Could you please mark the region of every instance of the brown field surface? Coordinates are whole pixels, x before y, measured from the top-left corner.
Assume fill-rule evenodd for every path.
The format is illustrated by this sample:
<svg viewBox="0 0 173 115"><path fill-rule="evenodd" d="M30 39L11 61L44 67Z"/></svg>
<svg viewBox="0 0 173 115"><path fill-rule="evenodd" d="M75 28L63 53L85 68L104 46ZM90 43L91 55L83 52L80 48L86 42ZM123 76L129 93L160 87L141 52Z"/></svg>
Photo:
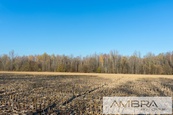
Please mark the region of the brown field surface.
<svg viewBox="0 0 173 115"><path fill-rule="evenodd" d="M112 74L96 73L78 73L62 72L22 72L6 71L0 71L0 74L19 74L23 75L21 74L27 75L25 74L30 75L79 75L77 76L84 75L93 76L104 77L109 78L120 77L124 76L122 77L130 77L137 78L135 77L140 78L168 78L173 79L173 75L151 75L135 74Z"/></svg>
<svg viewBox="0 0 173 115"><path fill-rule="evenodd" d="M66 115L102 115L102 100L104 96L165 96L173 96L173 75L143 75L121 74L108 74L86 73L70 73L48 72L14 72L0 71L0 114L26 114L30 115L35 114L35 115L39 114Z"/></svg>

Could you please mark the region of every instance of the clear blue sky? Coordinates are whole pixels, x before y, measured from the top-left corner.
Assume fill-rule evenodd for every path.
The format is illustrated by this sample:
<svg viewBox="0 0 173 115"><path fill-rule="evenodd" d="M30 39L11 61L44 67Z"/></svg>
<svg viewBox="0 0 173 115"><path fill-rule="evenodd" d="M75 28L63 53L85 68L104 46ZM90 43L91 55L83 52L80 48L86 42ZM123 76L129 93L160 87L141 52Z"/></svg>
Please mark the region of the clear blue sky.
<svg viewBox="0 0 173 115"><path fill-rule="evenodd" d="M140 51L142 55L146 54L148 52L152 52L156 54L169 51L173 51L173 0L0 0L0 55L9 53L9 51L14 50L16 54L20 55L39 54L46 52L49 54L62 54L69 55L73 54L75 56L81 55L83 56L98 53L109 53L110 50L117 50L120 54L127 55L131 55L135 51Z"/></svg>

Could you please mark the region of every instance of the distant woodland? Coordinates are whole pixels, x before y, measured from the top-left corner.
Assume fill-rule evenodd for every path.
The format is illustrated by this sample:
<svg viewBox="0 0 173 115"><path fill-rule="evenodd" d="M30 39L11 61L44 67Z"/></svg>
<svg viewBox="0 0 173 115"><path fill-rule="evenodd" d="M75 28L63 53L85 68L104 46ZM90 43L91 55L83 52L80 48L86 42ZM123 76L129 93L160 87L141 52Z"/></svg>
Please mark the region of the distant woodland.
<svg viewBox="0 0 173 115"><path fill-rule="evenodd" d="M19 56L15 55L14 51L12 51L8 54L0 55L0 70L3 71L40 71L61 72L84 72L91 73L89 72L96 73L109 73L136 74L173 74L173 52L161 53L157 55L152 54L154 53L149 53L142 57L141 57L139 52L135 52L133 55L129 56L125 56L121 55L116 51L112 51L108 54L94 54L89 56L83 57L77 57L61 55L49 55L46 53L39 55Z"/></svg>

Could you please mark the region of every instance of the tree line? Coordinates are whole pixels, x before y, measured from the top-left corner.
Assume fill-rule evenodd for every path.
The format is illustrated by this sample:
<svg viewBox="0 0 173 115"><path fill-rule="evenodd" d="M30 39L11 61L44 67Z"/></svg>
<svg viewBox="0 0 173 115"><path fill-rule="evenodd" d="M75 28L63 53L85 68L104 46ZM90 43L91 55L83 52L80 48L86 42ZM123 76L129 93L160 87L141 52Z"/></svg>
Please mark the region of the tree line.
<svg viewBox="0 0 173 115"><path fill-rule="evenodd" d="M49 55L46 53L39 55L19 56L15 55L14 51L12 51L8 54L6 54L0 55L0 70L3 71L40 71L61 72L71 72L100 73L113 73L120 74L118 73L127 74L166 74L170 75L173 74L173 52L161 53L157 55L153 54L154 53L149 53L142 57L141 56L139 52L135 52L133 55L129 56L124 56L120 54L116 51L110 51L110 53L106 54L95 54L88 56L83 57L77 56L76 57L63 55Z"/></svg>

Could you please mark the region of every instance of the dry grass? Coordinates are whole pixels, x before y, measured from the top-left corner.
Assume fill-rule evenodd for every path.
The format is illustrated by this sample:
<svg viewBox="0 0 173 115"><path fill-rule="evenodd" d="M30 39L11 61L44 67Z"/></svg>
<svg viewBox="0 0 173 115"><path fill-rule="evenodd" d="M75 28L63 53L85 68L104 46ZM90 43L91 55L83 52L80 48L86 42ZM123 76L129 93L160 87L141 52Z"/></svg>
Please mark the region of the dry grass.
<svg viewBox="0 0 173 115"><path fill-rule="evenodd" d="M63 72L22 72L6 71L0 71L0 74L13 74L28 75L69 75L67 76L71 75L75 75L79 76L83 75L88 76L94 76L103 77L110 78L121 77L125 77L133 79L140 78L168 78L173 79L173 75L150 75L134 74L113 74L97 73L79 73Z"/></svg>
<svg viewBox="0 0 173 115"><path fill-rule="evenodd" d="M109 74L87 73L71 73L49 72L18 72L0 71L0 98L0 103L4 106L0 107L0 113L15 113L20 114L29 113L39 113L44 111L48 113L59 113L65 115L102 115L102 98L105 96L167 96L172 96L173 92L173 75L143 75L121 74ZM19 109L13 109L17 107ZM7 107L8 109L4 108ZM49 110L45 109L48 108Z"/></svg>

